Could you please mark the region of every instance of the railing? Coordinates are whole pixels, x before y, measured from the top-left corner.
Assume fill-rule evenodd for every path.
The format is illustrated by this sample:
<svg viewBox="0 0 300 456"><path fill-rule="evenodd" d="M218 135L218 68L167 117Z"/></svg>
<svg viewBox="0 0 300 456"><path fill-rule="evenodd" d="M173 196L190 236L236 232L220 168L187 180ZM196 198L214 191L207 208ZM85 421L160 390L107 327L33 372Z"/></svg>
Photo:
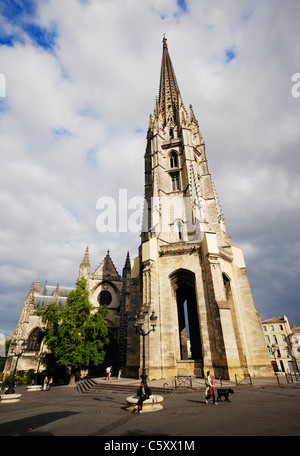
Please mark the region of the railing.
<svg viewBox="0 0 300 456"><path fill-rule="evenodd" d="M288 384L291 383L293 383L295 379L296 382L300 381L299 380L299 373L294 372L294 373L289 373L285 373L286 380ZM293 379L293 374L294 374L294 380Z"/></svg>
<svg viewBox="0 0 300 456"><path fill-rule="evenodd" d="M239 375L235 374L235 378L236 386L238 386L243 383L250 384L252 385L252 380L250 374Z"/></svg>
<svg viewBox="0 0 300 456"><path fill-rule="evenodd" d="M175 388L181 387L185 387L193 389L192 388L192 376L179 376L175 377Z"/></svg>

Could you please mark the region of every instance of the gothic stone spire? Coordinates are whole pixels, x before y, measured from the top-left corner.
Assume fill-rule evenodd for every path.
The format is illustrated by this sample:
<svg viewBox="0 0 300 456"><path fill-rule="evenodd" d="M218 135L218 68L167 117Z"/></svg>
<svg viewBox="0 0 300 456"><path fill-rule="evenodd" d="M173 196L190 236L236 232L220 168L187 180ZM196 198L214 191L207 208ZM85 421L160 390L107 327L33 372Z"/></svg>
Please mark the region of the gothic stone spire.
<svg viewBox="0 0 300 456"><path fill-rule="evenodd" d="M90 273L90 269L89 252L89 248L87 247L82 261L80 265L79 272L79 279L83 277L88 278L88 277Z"/></svg>
<svg viewBox="0 0 300 456"><path fill-rule="evenodd" d="M170 56L168 51L167 40L164 36L163 41L163 50L161 70L160 80L159 99L159 108L164 120L166 124L173 124L176 119L176 110L178 110L179 98L181 99L180 93L174 70Z"/></svg>

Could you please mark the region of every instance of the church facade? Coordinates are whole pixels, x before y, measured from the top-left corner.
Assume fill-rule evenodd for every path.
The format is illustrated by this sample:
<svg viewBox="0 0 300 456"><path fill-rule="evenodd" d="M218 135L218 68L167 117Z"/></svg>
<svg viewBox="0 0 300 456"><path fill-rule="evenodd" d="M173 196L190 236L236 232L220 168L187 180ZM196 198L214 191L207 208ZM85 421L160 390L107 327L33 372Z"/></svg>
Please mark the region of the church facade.
<svg viewBox="0 0 300 456"><path fill-rule="evenodd" d="M259 315L254 306L247 276L242 249L232 244L208 167L205 144L192 108L187 112L183 103L165 37L164 37L159 91L154 111L150 118L145 155L145 200L141 241L137 258L131 261L127 255L122 275L118 273L108 253L95 271L91 274L88 248L79 269L79 277L87 277L90 299L94 307L106 304L109 310L107 321L112 343L109 360L123 369L128 377L140 375L142 363L142 340L135 330L133 323L134 316L142 310L145 317L145 329L151 328L150 315L154 311L157 318L156 330L147 336L145 350L148 379L170 378L180 375L201 375L210 369L215 376L234 380L235 375L248 375L266 376L272 373ZM35 308L55 299L63 306L69 289L46 286L41 293L38 281L29 291L13 339L34 339L40 328L40 321L33 313ZM25 352L21 358L19 369L32 367L36 368L38 352ZM8 354L6 370L12 370L13 358Z"/></svg>

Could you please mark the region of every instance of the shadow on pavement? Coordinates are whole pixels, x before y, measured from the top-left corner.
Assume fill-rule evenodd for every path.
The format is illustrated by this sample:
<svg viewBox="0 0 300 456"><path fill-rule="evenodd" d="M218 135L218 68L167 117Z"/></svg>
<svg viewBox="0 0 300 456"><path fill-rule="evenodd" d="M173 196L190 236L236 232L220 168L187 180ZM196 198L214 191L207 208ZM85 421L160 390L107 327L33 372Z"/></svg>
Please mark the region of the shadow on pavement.
<svg viewBox="0 0 300 456"><path fill-rule="evenodd" d="M0 424L0 436L19 436L30 435L31 433L35 434L35 430L47 424L72 415L80 413L78 412L57 412L45 413L27 417L22 419Z"/></svg>

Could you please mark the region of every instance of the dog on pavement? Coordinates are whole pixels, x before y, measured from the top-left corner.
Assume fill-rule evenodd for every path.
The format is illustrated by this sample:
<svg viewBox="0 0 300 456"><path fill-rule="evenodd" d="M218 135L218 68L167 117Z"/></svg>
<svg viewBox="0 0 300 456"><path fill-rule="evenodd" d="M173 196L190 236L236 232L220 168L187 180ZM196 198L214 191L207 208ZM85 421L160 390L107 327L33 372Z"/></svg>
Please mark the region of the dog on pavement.
<svg viewBox="0 0 300 456"><path fill-rule="evenodd" d="M226 402L232 402L229 399L229 394L234 394L234 391L230 388L226 389L217 389L217 400L218 402L222 401L222 397L224 397Z"/></svg>

